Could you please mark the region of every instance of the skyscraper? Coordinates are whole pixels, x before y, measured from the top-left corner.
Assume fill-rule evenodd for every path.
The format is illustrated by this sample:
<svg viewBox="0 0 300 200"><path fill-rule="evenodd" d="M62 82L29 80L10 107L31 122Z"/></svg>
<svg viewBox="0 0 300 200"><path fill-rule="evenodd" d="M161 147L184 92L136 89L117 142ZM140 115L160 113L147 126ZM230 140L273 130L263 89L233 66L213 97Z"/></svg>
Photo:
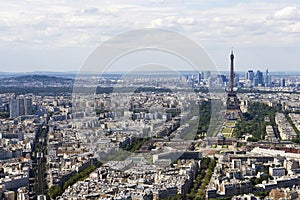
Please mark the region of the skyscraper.
<svg viewBox="0 0 300 200"><path fill-rule="evenodd" d="M209 71L204 71L204 75L203 78L207 80L210 76L211 78L211 72Z"/></svg>
<svg viewBox="0 0 300 200"><path fill-rule="evenodd" d="M15 118L19 116L26 115L31 115L32 113L32 99L29 97L25 98L24 96L19 96L15 99L11 99L10 102L9 106L10 110L10 118Z"/></svg>
<svg viewBox="0 0 300 200"><path fill-rule="evenodd" d="M25 101L23 96L18 96L16 100L17 100L18 115L19 116L25 115Z"/></svg>
<svg viewBox="0 0 300 200"><path fill-rule="evenodd" d="M28 97L26 98L25 99L25 115L31 115L32 113L32 98Z"/></svg>
<svg viewBox="0 0 300 200"><path fill-rule="evenodd" d="M271 85L271 77L269 73L268 69L266 69L265 78L265 87L270 87Z"/></svg>
<svg viewBox="0 0 300 200"><path fill-rule="evenodd" d="M198 83L200 83L202 78L200 71L198 74Z"/></svg>
<svg viewBox="0 0 300 200"><path fill-rule="evenodd" d="M284 78L283 77L280 81L280 85L281 87L285 87L286 86L286 82Z"/></svg>
<svg viewBox="0 0 300 200"><path fill-rule="evenodd" d="M18 116L19 110L18 112L17 101L16 99L11 99L10 101L9 108L10 114L10 118L14 118Z"/></svg>
<svg viewBox="0 0 300 200"><path fill-rule="evenodd" d="M234 86L236 86L237 87L239 83L239 74L235 74L234 77Z"/></svg>
<svg viewBox="0 0 300 200"><path fill-rule="evenodd" d="M258 70L256 74L257 82L258 85L263 86L264 85L263 74L262 72Z"/></svg>
<svg viewBox="0 0 300 200"><path fill-rule="evenodd" d="M246 79L249 80L253 81L254 77L254 73L253 70L248 70L247 74Z"/></svg>

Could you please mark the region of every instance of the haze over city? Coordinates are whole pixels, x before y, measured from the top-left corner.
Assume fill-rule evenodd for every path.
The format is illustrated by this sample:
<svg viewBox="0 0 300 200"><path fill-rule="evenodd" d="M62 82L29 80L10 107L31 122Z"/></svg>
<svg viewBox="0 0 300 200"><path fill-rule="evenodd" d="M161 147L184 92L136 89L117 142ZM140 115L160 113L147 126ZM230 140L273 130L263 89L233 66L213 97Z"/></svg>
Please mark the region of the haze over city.
<svg viewBox="0 0 300 200"><path fill-rule="evenodd" d="M231 49L234 49L237 55L236 66L237 71L245 71L250 68L255 70L267 68L271 71L295 71L299 69L300 58L298 54L300 50L300 2L295 0L283 1L252 1L206 1L162 0L140 1L135 0L123 1L119 0L109 1L87 1L81 0L69 1L34 1L28 0L20 2L14 1L0 1L0 67L3 72L49 71L79 71L81 65L88 56L98 45L117 34L140 28L166 28L181 33L194 40L204 48L211 57L219 70L228 70L228 62L227 58ZM174 62L174 65L178 65L182 70L186 69L185 63ZM120 71L126 71L126 66L119 65ZM139 56L131 55L132 59Z"/></svg>

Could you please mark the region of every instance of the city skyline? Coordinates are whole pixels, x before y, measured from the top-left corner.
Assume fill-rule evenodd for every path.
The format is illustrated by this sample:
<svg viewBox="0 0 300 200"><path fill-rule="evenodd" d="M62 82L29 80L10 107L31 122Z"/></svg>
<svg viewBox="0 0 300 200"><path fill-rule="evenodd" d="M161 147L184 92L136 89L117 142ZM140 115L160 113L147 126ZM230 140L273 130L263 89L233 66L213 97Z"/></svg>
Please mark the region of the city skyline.
<svg viewBox="0 0 300 200"><path fill-rule="evenodd" d="M141 2L133 0L125 2L117 1L103 2L90 1L88 6L82 1L69 1L61 2L57 1L41 2L27 1L23 3L14 1L6 2L0 2L2 8L0 26L1 33L0 42L0 67L3 72L57 71L79 71L81 65L91 52L104 41L120 33L141 28L164 28L179 32L191 38L203 47L215 63L217 69L221 71L228 70L229 65L227 57L232 47L237 54L236 71L245 71L250 68L257 69L263 69L267 68L271 71L298 71L300 59L296 54L299 50L300 4L296 1L268 1L248 1L242 3L238 1L214 1L209 3L194 1L153 1ZM174 65L184 70L185 66L177 61ZM126 66L119 65L119 68L126 72Z"/></svg>
<svg viewBox="0 0 300 200"><path fill-rule="evenodd" d="M0 1L0 113L0 200L46 200L95 199L150 200L249 199L253 200L270 199L300 199L300 58L297 54L300 50L300 2L295 0L260 1L214 0L152 0L148 1L96 0L37 0L12 1Z"/></svg>

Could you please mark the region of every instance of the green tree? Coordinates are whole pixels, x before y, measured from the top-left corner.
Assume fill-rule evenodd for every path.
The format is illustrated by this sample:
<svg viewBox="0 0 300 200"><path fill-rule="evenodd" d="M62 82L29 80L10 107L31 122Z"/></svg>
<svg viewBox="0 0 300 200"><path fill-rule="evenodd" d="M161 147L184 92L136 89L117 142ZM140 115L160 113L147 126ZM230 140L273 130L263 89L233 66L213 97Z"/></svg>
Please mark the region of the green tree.
<svg viewBox="0 0 300 200"><path fill-rule="evenodd" d="M52 186L49 190L49 194L51 199L55 199L55 198L63 193L62 189L58 186Z"/></svg>

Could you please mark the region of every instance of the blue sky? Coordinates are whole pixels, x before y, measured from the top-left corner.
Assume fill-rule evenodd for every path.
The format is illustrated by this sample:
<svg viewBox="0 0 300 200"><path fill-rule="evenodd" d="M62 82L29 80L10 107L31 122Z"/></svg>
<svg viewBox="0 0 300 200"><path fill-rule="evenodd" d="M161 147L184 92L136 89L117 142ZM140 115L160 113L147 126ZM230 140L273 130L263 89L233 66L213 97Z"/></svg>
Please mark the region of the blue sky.
<svg viewBox="0 0 300 200"><path fill-rule="evenodd" d="M23 71L77 71L88 56L98 45L117 34L139 28L167 28L184 34L199 43L211 57L219 70L228 70L229 54L233 46L236 56L236 69L242 71L251 68L255 70L269 68L270 71L299 71L300 59L300 1L235 1L215 0L211 1L191 0L150 0L146 1L136 0L125 1L121 0L104 1L82 0L53 0L49 1L33 0L12 0L8 1L0 1L0 71L18 72Z"/></svg>

